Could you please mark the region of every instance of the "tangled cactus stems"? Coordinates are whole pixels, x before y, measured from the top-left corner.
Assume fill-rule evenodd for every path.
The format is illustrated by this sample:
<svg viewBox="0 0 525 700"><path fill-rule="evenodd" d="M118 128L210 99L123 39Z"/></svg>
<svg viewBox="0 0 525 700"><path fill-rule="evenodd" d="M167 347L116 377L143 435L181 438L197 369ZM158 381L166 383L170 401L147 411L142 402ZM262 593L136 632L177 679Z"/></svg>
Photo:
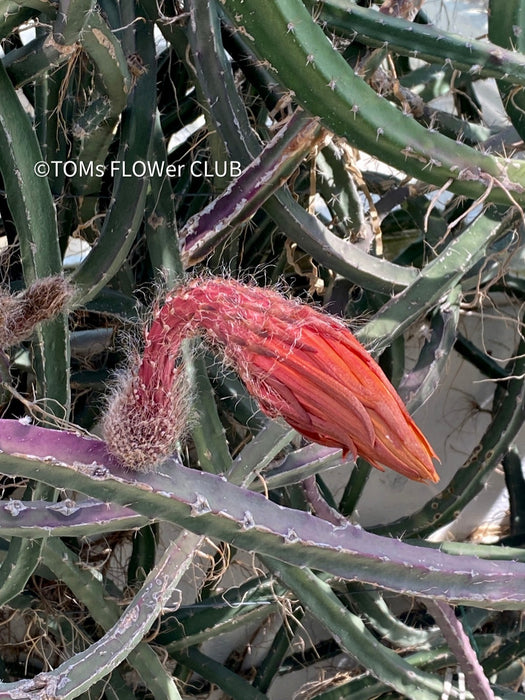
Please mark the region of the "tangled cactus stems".
<svg viewBox="0 0 525 700"><path fill-rule="evenodd" d="M271 417L283 417L290 425L307 438L324 445L341 448L344 452L362 456L379 469L388 467L414 480L439 481L432 462L436 456L379 366L343 323L306 305L286 298L276 291L243 284L231 279L211 278L193 280L170 293L162 307L155 312L140 363L125 376L110 398L104 420L104 435L110 450L120 461L133 468L146 470L168 455L184 430L189 404L179 360L182 340L197 334L203 334L214 350L218 351L239 375L264 412Z"/></svg>

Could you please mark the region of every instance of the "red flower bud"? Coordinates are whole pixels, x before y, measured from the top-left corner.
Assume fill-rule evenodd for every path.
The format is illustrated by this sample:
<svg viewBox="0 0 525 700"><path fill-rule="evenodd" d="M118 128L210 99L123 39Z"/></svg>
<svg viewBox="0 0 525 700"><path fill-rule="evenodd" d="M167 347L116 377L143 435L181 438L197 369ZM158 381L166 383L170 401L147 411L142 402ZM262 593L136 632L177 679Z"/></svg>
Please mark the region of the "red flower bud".
<svg viewBox="0 0 525 700"><path fill-rule="evenodd" d="M412 419L392 386L378 365L342 322L311 307L286 298L274 290L245 285L230 279L195 279L171 293L155 317L147 336L143 359L134 380L136 401L154 404L150 397L166 391L180 371L176 364L182 338L201 333L238 373L265 413L272 417L280 416L305 437L324 445L341 448L345 454L360 455L378 468L389 467L411 479L439 481L431 460L437 456ZM128 420L141 411L140 406L126 409ZM112 442L109 447L118 455L121 448ZM165 447L157 452L159 459L168 454ZM150 461L153 447L150 443L147 457ZM134 394L131 390L126 399L132 402ZM147 465L143 459L139 467Z"/></svg>

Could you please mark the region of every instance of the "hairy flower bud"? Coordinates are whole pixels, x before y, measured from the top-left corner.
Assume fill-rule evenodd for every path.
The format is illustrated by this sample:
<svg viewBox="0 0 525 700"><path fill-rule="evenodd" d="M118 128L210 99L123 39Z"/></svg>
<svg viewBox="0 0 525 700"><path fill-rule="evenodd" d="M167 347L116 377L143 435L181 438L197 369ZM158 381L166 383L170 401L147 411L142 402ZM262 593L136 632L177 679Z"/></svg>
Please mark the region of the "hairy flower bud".
<svg viewBox="0 0 525 700"><path fill-rule="evenodd" d="M272 417L280 416L305 437L324 445L341 448L345 454L360 455L380 469L388 467L412 479L439 481L431 460L437 456L412 419L392 386L378 365L342 322L307 305L290 300L274 290L245 285L230 279L212 278L194 280L174 290L157 312L147 336L143 358L134 385L141 390L127 396L132 404L125 410L128 416L140 415L141 407L135 403L148 396L149 405L155 405L154 394L181 371L175 364L183 338L201 333L238 373L265 413ZM151 424L147 460L152 453L161 458L169 453L154 445L155 427ZM120 446L108 440L110 450L119 455ZM162 369L167 361L170 370Z"/></svg>

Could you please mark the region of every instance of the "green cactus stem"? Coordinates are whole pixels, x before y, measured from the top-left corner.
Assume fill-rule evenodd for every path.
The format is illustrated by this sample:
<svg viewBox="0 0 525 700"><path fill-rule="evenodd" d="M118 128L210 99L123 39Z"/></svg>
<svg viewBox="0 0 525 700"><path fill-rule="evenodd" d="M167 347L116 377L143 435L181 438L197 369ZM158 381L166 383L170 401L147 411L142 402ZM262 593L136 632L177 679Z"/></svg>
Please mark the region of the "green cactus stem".
<svg viewBox="0 0 525 700"><path fill-rule="evenodd" d="M441 629L451 649L455 654L461 667L467 678L467 686L476 700L495 700L495 695L467 636L452 607L440 602L429 600L427 604L427 609Z"/></svg>
<svg viewBox="0 0 525 700"><path fill-rule="evenodd" d="M164 613L156 641L160 644L165 645L168 651L182 650L214 638L224 633L257 621L262 621L280 609L276 596L285 594L285 589L271 578L258 577L247 581L238 587L231 587L224 592L207 598L199 604L186 606L176 611Z"/></svg>
<svg viewBox="0 0 525 700"><path fill-rule="evenodd" d="M264 208L281 229L304 250L311 254L319 263L337 272L361 286L381 292L400 291L414 280L417 274L412 268L396 265L369 255L359 247L335 235L329 228L298 204L290 193L283 189L267 200ZM190 39L192 44L197 72L201 78L200 85L214 120L216 129L222 136L227 152L246 168L260 152L261 147L251 128L245 106L236 90L232 72L218 30L218 19L213 4L200 0L192 6L191 13L196 13L191 25Z"/></svg>
<svg viewBox="0 0 525 700"><path fill-rule="evenodd" d="M243 449L233 462L230 470L227 475L230 483L246 487L250 486L257 491L257 480L254 485L253 481L265 470L264 479L266 484L270 471L266 469L279 452L285 448L297 434L296 431L278 421L266 419L266 423L261 429Z"/></svg>
<svg viewBox="0 0 525 700"><path fill-rule="evenodd" d="M115 179L113 191L108 211L105 217L98 241L86 258L75 271L72 278L78 290L76 297L78 303L85 303L95 297L98 293L118 271L130 250L143 217L148 183L148 177L125 177L125 171L131 172L134 162L148 162L149 151L155 119L155 83L151 72L154 68L154 46L152 25L138 21L132 33L137 43L137 49L141 54L149 72L144 73L138 78L122 120L120 144L116 160L122 164Z"/></svg>
<svg viewBox="0 0 525 700"><path fill-rule="evenodd" d="M269 62L275 71L277 80L293 94L296 101L312 115L321 117L322 124L338 135L346 138L350 144L415 177L474 199L487 196L492 201L509 204L509 195L517 201L524 201L525 169L521 162L482 154L470 147L428 130L375 93L350 67L336 50L300 0L279 0L265 7L265 22L261 21L261 8L256 0L225 0L224 5L232 20L259 59Z"/></svg>
<svg viewBox="0 0 525 700"><path fill-rule="evenodd" d="M23 500L11 499L0 507L0 530L5 537L18 537L35 538L27 541L34 543L34 539L49 537L79 537L116 531L127 530L141 527L147 524L148 520L131 509L121 506L117 506L91 499L77 500L67 499L53 503L43 500Z"/></svg>
<svg viewBox="0 0 525 700"><path fill-rule="evenodd" d="M449 289L457 284L477 263L483 259L490 244L518 225L519 215L513 211L502 221L500 211L496 208L489 208L485 214L480 216L461 234L455 239L433 260L423 268L417 280L412 284L385 304L371 321L360 331L359 336L362 342L373 344L377 352L388 346L418 318L430 310Z"/></svg>
<svg viewBox="0 0 525 700"><path fill-rule="evenodd" d="M120 608L115 604L106 600L103 585L97 584L91 573L84 571L74 561L74 555L57 539L46 547L46 561L81 600L88 601L88 607L93 617L107 632L100 640L51 671L43 673L35 678L13 683L0 683L0 698L15 698L17 693L25 693L24 697L32 697L32 693L44 688L47 695L68 699L76 697L110 672L122 661L127 658L148 684L149 689L160 697L167 697L180 700L180 696L171 677L163 668L156 654L142 640L179 583L181 577L191 563L195 548L199 546L202 539L188 533L183 533L167 549L157 565L127 608L126 614L120 616Z"/></svg>
<svg viewBox="0 0 525 700"><path fill-rule="evenodd" d="M501 47L500 52L510 50L517 55L522 55L525 48L525 39L523 35L524 22L523 15L525 8L524 0L510 0L504 3L493 0L489 0L488 15L488 29L489 39L497 45ZM525 94L522 84L516 80L514 84L509 84L500 77L498 87L506 112L513 125L523 139L525 135L525 121L524 117L525 105Z"/></svg>
<svg viewBox="0 0 525 700"><path fill-rule="evenodd" d="M303 512L276 505L261 495L235 486L217 476L184 468L172 459L162 465L171 474L130 472L115 465L101 441L87 440L72 434L24 425L16 421L1 420L0 428L0 470L6 474L32 475L51 485L60 485L66 479L70 487L93 497L125 505L132 503L135 511L148 517L168 520L199 534L204 534L228 541L247 550L269 555L290 563L326 571L331 574L412 595L420 595L454 603L497 609L521 609L525 602L521 580L525 578L525 568L521 563L492 561L465 556L461 558L371 534L349 523L344 527L337 527Z"/></svg>
<svg viewBox="0 0 525 700"><path fill-rule="evenodd" d="M320 19L346 36L372 47L380 47L403 56L409 56L433 63L442 63L458 71L466 72L481 79L496 78L507 84L525 85L525 57L516 45L504 45L492 39L495 43L473 39L443 31L430 24L411 22L399 17L391 16L386 13L379 14L370 8L361 7L354 2L350 3L345 0L328 0L321 3L309 1L306 6L320 6ZM499 6L494 13L495 25L502 23L501 11L503 7ZM504 11L506 15L512 14L506 9L515 3L511 0L506 6Z"/></svg>
<svg viewBox="0 0 525 700"><path fill-rule="evenodd" d="M419 670L404 660L396 653L379 644L374 636L365 626L362 620L344 607L330 586L305 567L298 568L265 557L264 560L287 587L295 593L302 603L337 639L339 644L346 650L361 664L369 669L373 676L399 692L402 696L417 700L437 699L443 691L443 680Z"/></svg>
<svg viewBox="0 0 525 700"><path fill-rule="evenodd" d="M436 529L453 521L462 509L483 487L492 472L504 456L521 428L525 419L525 387L520 377L525 370L525 343L522 339L516 349L515 359L509 364L508 370L509 378L502 389L502 394L494 406L492 419L481 440L444 490L428 501L419 511L387 525L378 526L372 530L377 533L408 537L415 536L423 537Z"/></svg>
<svg viewBox="0 0 525 700"><path fill-rule="evenodd" d="M434 392L438 386L450 353L454 347L457 334L457 326L459 318L459 305L461 297L461 291L459 285L452 289L446 300L434 310L430 323L430 336L424 343L415 366L403 376L402 380L397 388L398 393L411 412L414 413Z"/></svg>
<svg viewBox="0 0 525 700"><path fill-rule="evenodd" d="M179 651L172 652L173 658L180 663L206 678L221 689L227 697L236 698L243 698L243 700L264 700L268 697L243 678L229 669L223 664L204 654L198 648L192 647Z"/></svg>
<svg viewBox="0 0 525 700"><path fill-rule="evenodd" d="M192 218L180 232L183 243L182 260L186 267L192 266L209 255L215 247L223 241L230 228L248 220L257 210L292 174L308 153L327 138L327 134L320 126L317 120L309 118L300 110L275 136L256 159L230 184L222 194Z"/></svg>
<svg viewBox="0 0 525 700"><path fill-rule="evenodd" d="M346 460L342 458L340 451L319 445L311 444L289 453L278 463L263 471L264 484L256 482L251 485L252 490L260 492L266 489L276 489L288 485L299 483L305 479L333 468L345 465ZM348 460L348 466L352 465L354 460Z"/></svg>

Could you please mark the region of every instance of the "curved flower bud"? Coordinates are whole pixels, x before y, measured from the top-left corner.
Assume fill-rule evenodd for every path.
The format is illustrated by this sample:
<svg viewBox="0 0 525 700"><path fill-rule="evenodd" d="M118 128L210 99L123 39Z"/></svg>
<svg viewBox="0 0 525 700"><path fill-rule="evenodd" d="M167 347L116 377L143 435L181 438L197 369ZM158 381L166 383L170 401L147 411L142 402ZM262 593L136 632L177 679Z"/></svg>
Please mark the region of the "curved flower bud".
<svg viewBox="0 0 525 700"><path fill-rule="evenodd" d="M156 315L147 336L145 352L135 380L143 392L154 391L159 382L154 367L166 353L170 358L170 372L181 372L175 364L183 337L201 333L238 373L265 413L272 417L280 416L305 437L324 445L341 448L345 454L360 455L380 469L388 467L412 479L439 481L432 462L436 455L412 419L392 386L378 365L342 322L307 305L290 300L274 290L245 285L230 279L195 279L172 292ZM119 445L110 444L110 448L118 455ZM170 375L164 369L166 382ZM134 408L126 412L133 416Z"/></svg>

